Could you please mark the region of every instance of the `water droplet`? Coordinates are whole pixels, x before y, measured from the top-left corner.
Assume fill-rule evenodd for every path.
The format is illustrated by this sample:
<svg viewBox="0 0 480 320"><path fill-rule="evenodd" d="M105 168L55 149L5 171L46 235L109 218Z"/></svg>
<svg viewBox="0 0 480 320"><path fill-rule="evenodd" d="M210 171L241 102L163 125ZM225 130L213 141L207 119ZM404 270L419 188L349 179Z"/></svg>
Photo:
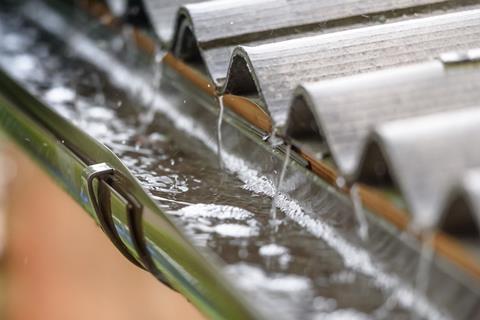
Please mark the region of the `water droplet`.
<svg viewBox="0 0 480 320"><path fill-rule="evenodd" d="M342 189L346 186L346 182L345 178L344 178L340 176L336 178L336 184L338 188Z"/></svg>

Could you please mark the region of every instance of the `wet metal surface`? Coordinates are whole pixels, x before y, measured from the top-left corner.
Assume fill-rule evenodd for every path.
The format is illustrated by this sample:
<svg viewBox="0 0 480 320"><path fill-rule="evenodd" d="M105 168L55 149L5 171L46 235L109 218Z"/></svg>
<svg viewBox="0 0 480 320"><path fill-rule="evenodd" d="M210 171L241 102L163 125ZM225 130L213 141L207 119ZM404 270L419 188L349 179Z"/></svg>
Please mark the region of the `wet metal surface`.
<svg viewBox="0 0 480 320"><path fill-rule="evenodd" d="M206 138L201 135L202 127L193 121L207 116L180 115L182 108L193 110L202 115L209 112L195 104L190 96L179 96L172 87L165 86L162 100L152 96L150 105L140 91L136 93L127 92L118 85L121 81L78 58L78 52L27 22L13 15L0 15L0 67L8 72L24 86L66 118L113 150L157 201L159 206L169 213L198 247L206 247L220 257L224 264L224 271L251 303L272 318L345 319L387 318L410 319L413 313L428 319L469 318L476 310L477 298L467 295L455 310L444 310L440 304L433 304L414 292L412 284L402 283L395 275L382 271L391 265L408 270L413 278L417 268L417 260L396 261L398 247L386 240L381 242L373 229L370 242L362 244L356 236L346 240L340 236L356 229L353 212L348 216L336 211L337 203L323 203L325 224L320 220L301 215L303 211L292 208L277 211L277 217L281 221L277 232L272 232L270 212L273 192L257 189L272 186L268 177L249 176L250 168L246 167L242 173L232 170L234 161L242 161L225 153L227 165L220 170L215 152L215 134ZM149 59L142 61L135 60L136 65L129 74L132 84L137 76L152 80L157 69ZM118 58L124 56L125 45L120 37L107 40L97 39L95 46L105 51L116 50ZM445 289L443 300L460 299L465 292ZM295 175L286 175L286 186L301 185L303 181L294 181ZM363 246L383 253L374 258L367 256ZM178 119L172 119L170 110L178 110ZM327 198L327 194L316 194L316 200ZM223 144L229 144L233 138L226 135ZM282 167L266 163L277 171Z"/></svg>

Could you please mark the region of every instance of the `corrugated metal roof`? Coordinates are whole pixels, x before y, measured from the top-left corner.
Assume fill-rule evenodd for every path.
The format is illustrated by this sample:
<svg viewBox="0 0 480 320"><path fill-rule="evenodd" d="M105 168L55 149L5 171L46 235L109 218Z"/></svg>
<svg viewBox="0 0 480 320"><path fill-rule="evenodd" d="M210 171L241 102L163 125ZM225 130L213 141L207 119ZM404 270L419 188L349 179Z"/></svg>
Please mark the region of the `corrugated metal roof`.
<svg viewBox="0 0 480 320"><path fill-rule="evenodd" d="M183 5L189 3L201 2L206 0L143 0L152 26L160 40L167 45L172 41L177 11Z"/></svg>
<svg viewBox="0 0 480 320"><path fill-rule="evenodd" d="M190 4L185 6L180 10L173 52L180 57L188 57L192 59L203 60L207 72L215 84L222 85L225 79L231 54L236 46L241 45L255 46L261 44L270 43L348 29L408 19L414 17L422 17L461 9L479 7L478 1L406 0L385 1L379 0L350 0L346 1L326 0L321 1L301 0L280 1L276 0L248 0L228 1L209 1L197 4Z"/></svg>
<svg viewBox="0 0 480 320"><path fill-rule="evenodd" d="M453 189L465 199L473 193L465 182L455 189L456 185L465 180L466 171L479 166L480 159L472 146L479 131L480 111L474 108L480 100L480 65L471 61L472 53L447 55L438 60L433 60L446 52L462 52L480 46L480 1L446 1L424 0L369 1L351 0L340 2L330 0L320 1L295 0L287 1L257 0L219 1L163 1L145 0L145 6L158 37L164 43L172 42L172 52L207 75L221 92L236 95L254 102L270 115L276 128L288 123L285 133L303 151L318 155L317 159L330 154L340 173L354 181L375 182L390 177L401 191L418 228L437 227L449 213ZM290 119L287 114L292 104ZM175 34L172 40L175 20Z"/></svg>
<svg viewBox="0 0 480 320"><path fill-rule="evenodd" d="M340 172L346 176L354 175L359 163L362 150L369 134L374 127L384 122L477 105L480 100L480 63L466 63L447 66L439 60L434 61L398 68L385 70L332 80L302 85L297 89L287 125L287 134L316 153L322 151L332 156Z"/></svg>
<svg viewBox="0 0 480 320"><path fill-rule="evenodd" d="M466 167L454 167L455 163L470 155L477 156L461 134L455 141L446 139L441 131L434 128L446 117L442 112L478 106L480 99L480 63L475 60L479 51L473 50L466 54L444 55L448 62L437 60L421 64L392 69L299 86L292 108L286 132L296 143L306 147L313 153L330 154L342 174L354 181L358 178L367 182L377 181L388 174L401 191L411 212L416 216L418 226L427 227L437 226L441 220L442 208L453 185L465 169L470 167L467 161L460 163ZM456 126L452 120L453 129L444 128L446 135L453 139L453 132L455 128L471 137L466 127ZM420 132L425 135L424 144L413 128L416 124L422 128ZM439 117L413 118L436 113ZM447 147L451 143L461 149L457 150ZM451 152L460 159L452 159ZM476 110L468 110L473 114ZM369 149L364 150L369 143Z"/></svg>
<svg viewBox="0 0 480 320"><path fill-rule="evenodd" d="M233 54L230 70L230 76L225 88L225 92L241 95L246 90L245 85L253 81L234 75L239 74L251 74L262 105L270 114L278 127L286 122L288 109L294 89L300 83L324 80L427 60L447 51L462 50L480 46L480 10L471 10L462 12L364 28L252 47L237 47ZM251 72L241 71L246 68Z"/></svg>
<svg viewBox="0 0 480 320"><path fill-rule="evenodd" d="M476 232L478 233L480 229L480 168L475 168L466 171L451 193L450 197L447 201L441 217L441 227L456 234Z"/></svg>
<svg viewBox="0 0 480 320"><path fill-rule="evenodd" d="M383 262L385 254L388 256L393 256L392 263L396 267L401 270L400 274L406 274L408 278L415 270L417 265L411 254L405 255L399 255L399 251L396 245L392 246L389 242L393 239L396 239L400 233L398 229L387 226L384 225L381 220L373 219L370 213L366 211L366 217L370 222L369 231L370 237L367 239L361 239L365 242L361 241L360 237L355 236L356 230L356 221L354 217L352 207L358 209L357 215L360 215L361 206L370 210L378 210L378 212L385 212L385 214L381 214L382 217L387 219L395 224L400 230L403 230L407 224L408 219L396 219L395 216L398 212L392 209L388 204L384 205L387 201L381 202L383 201L370 200L381 195L376 192L371 192L363 186L359 186L352 190L352 197L354 200L355 205L354 206L346 201L344 196L340 193L338 189L334 190L328 186L326 187L325 183L317 179L303 168L300 168L297 163L292 163L291 167L287 161L282 165L289 168L285 176L285 183L283 190L288 190L287 196L291 196L293 201L293 212L289 213L286 217L292 219L289 222L297 222L302 230L306 231L312 228L311 221L315 221L313 227L316 233L311 244L316 245L321 253L323 254L324 244L316 239L320 238L325 239L324 235L318 235L324 232L323 221L331 217L332 223L330 224L340 227L337 229L343 229L345 225L346 242L350 242L355 243L355 247L353 247L353 251L350 247L346 250L343 249L344 244L343 239L344 239L343 234L339 237L340 246L335 245L335 250L342 251L344 260L347 261L350 259L351 253L357 250L356 245L362 246L363 248L364 243L370 245L375 248L372 254L369 252L358 259L360 265L364 265L365 258L371 257L376 260L381 254L382 258L378 260ZM207 108L214 112L212 109L214 101L213 96L216 91L205 89L206 88L213 88L213 86L207 82L206 78L197 73L197 78L194 78L195 74L195 70L193 70L181 62L169 55L170 63L172 59L177 62L177 69L171 64L167 64L167 58L164 65L165 71L164 85L172 83L178 88L185 91L186 96L176 97L175 100L179 97L177 106L183 110L180 112L174 110L173 105L165 104L165 100L161 99L158 105L165 113L164 115L172 122L176 122L180 121L179 126L183 128L189 128L197 129L197 124L201 126L198 128L204 128L209 131L205 136L203 133L203 129L201 129L201 133L196 136L201 136L203 142L213 150L215 149L215 144L210 143L214 140L216 124L215 113L213 112L206 112ZM245 160L261 170L262 179L265 171L268 176L272 172L274 168L278 168L282 159L276 157L274 148L267 148L270 146L266 143L262 143L260 137L252 135L248 124L242 123L240 127L240 121L235 121L239 118L234 117L230 112L226 112L224 126L222 131L224 144L224 155L236 154L239 150L242 153L241 158L241 163ZM109 61L108 56L103 56L100 51L95 50L95 46L96 42L93 42L85 48L88 53L82 53L90 58L86 60L95 65L99 66L102 75L105 71L113 83L113 87L120 86L126 91L125 93L129 92L134 98L131 100L138 98L138 90L132 89L132 79L138 77L143 79L143 73L140 75L131 69L124 68L114 58L113 64L103 62ZM66 32L70 28L58 28L63 24L58 24L55 32L63 38L65 34L70 35L72 46L76 46L77 43L84 44L81 37L73 37L76 33ZM452 290L457 293L456 298L452 300L456 304L451 308L455 310L460 310L459 314L468 314L469 309L465 305L463 300L462 304L457 303L462 291L459 291L455 285ZM436 290L437 294L433 295L432 301L437 302L437 295L439 298L439 304L446 309L450 309L450 304L447 304L443 298L442 290ZM212 247L218 248L218 252L221 257L228 257L228 252L224 250L226 247L215 242L215 243ZM152 94L142 95L141 99L148 106L152 106L150 103L157 101L151 99ZM304 241L302 242L299 247L293 247L293 250L288 249L288 250L296 262L295 255L298 255L297 248L302 249L306 242ZM330 241L327 241L327 245L335 244L338 241L336 236L331 237L331 234L327 228L327 233ZM312 262L312 246L308 246L307 258L304 262L308 264ZM298 304L301 307L298 309L309 309L310 301L315 297L309 295L307 303ZM114 21L112 25L115 31L119 31L118 26L115 20L111 20L107 15L101 17L107 17L101 21ZM371 226L373 221L378 222L383 226L379 233L375 228L371 228ZM113 99L109 105L118 105L117 100L119 94L108 95ZM320 285L314 280L319 278L316 275L311 277L313 281L312 289L316 290ZM189 121L183 122L183 112L187 113L189 117L191 116L194 122ZM141 80L141 88L150 92L150 86L149 86ZM116 64L122 68L120 73L110 72L110 69L115 69ZM295 274L296 270L304 270L305 268L298 269L293 266L290 266L289 273ZM142 111L138 108L137 101L132 106L135 112L140 112L140 117ZM340 200L338 203L330 201L330 193ZM383 297L388 297L389 293L382 290L381 302L383 302ZM262 269L270 272L268 260L266 265L262 265ZM243 174L244 167L241 169L232 169L240 175ZM458 57L464 57L471 58L471 55L457 55L455 61L459 60ZM373 273L368 273L369 276L371 274L373 278L378 278L378 273L374 271ZM134 138L131 144L132 148L137 144L137 137ZM290 235L292 225L287 222L285 225L288 229ZM254 262L258 261L255 255L258 248L253 248L254 256ZM402 261L404 266L405 267L398 267L397 261ZM244 256L240 257L235 256L239 259L234 262L240 261L244 262ZM106 90L106 92L110 92L110 84L107 86L103 86ZM262 245L262 241L258 241L256 237L255 240L249 240ZM347 299L348 301L346 305L347 307L351 305L353 300ZM296 153L297 149L296 148L286 150L292 150L292 154L296 154L299 157ZM330 273L330 271L324 272L320 270L324 273L320 275L320 279L326 274ZM169 87L163 89L168 90L168 95L173 89ZM125 131L125 126L120 126L119 131ZM68 72L68 69L64 74L78 74L75 72ZM262 236L266 235L265 239L267 239L269 235L261 231ZM139 31L135 29L129 34L132 35ZM280 272L287 272L282 265ZM128 56L129 60L126 62L130 64L132 56ZM187 103L185 99L191 100L195 103ZM260 153L256 151L256 147L263 150ZM150 127L148 131L157 130L153 127ZM225 98L225 105L228 109L228 102ZM77 47L73 51L82 52ZM328 196L323 195L323 191L328 192ZM162 120L163 116L161 117L157 117L156 120ZM276 150L282 152L282 148L276 148ZM303 211L304 207L308 212L305 211L305 219ZM445 247L438 246L438 251ZM377 202L372 207L371 204L373 201ZM449 63L453 65L451 57L449 58L450 62ZM268 220L263 220L262 223L268 223ZM68 83L76 83L76 81L68 81ZM245 104L245 108L249 108L249 104ZM19 139L23 141L23 138L20 134ZM456 67L460 67L462 64L456 64ZM184 71L188 69L191 75ZM348 210L343 210L343 204ZM239 250L233 250L235 255ZM386 264L381 263L382 269ZM202 106L196 104L196 102L200 102ZM297 207L297 200L301 209ZM144 58L143 54L138 57L140 58ZM314 184L318 186L318 189L315 189ZM367 266L368 271L373 269ZM88 69L88 64L83 67ZM172 77L167 77L169 72ZM151 49L148 53L154 53ZM135 127L135 121L131 123ZM149 143L144 144L148 148ZM345 187L342 191L348 191ZM268 209L264 212L268 215ZM401 240L403 243L403 234L402 234ZM334 265L333 270L338 269ZM372 310L369 306L366 310ZM458 312L454 312L455 316L457 316ZM177 116L182 119L176 120ZM235 178L233 182L237 185ZM386 247L384 240L387 240ZM295 309L298 303L295 302ZM309 308L302 308L306 305ZM103 59L98 59L98 57L103 57ZM53 85L58 85L58 83L53 83ZM287 240L285 243L291 244ZM229 259L228 263L233 263ZM468 265L468 263L463 263L463 265ZM380 288L385 288L382 284ZM46 20L55 20L53 19L43 19ZM124 160L128 161L127 156ZM301 220L297 219L299 215ZM300 255L302 254L302 250L300 250ZM142 45L139 41L137 44ZM313 263L314 266L319 264ZM445 285L444 281L440 282ZM154 144L150 144L151 148ZM296 161L292 158L292 162ZM152 170L153 166L149 166ZM400 216L403 212L399 212ZM347 263L350 268L352 266ZM342 302L342 298L338 301ZM433 316L435 319L439 317ZM35 18L38 15L34 14ZM126 48L126 51L131 48ZM150 124L155 125L155 122ZM317 225L316 221L320 222ZM129 229L134 231L134 228ZM361 288L364 285L360 284ZM60 68L64 71L66 69ZM237 163L235 161L234 167ZM200 289L203 285L201 283ZM130 116L128 119L132 119ZM195 123L196 120L199 123ZM126 150L123 147L122 150ZM363 202L363 205L359 202ZM305 239L302 236L301 239ZM389 259L385 261L391 261ZM193 279L194 282L197 279ZM452 288L449 285L448 288ZM54 42L56 45L57 41ZM138 85L133 87L138 87ZM199 89L204 91L197 90Z"/></svg>
<svg viewBox="0 0 480 320"><path fill-rule="evenodd" d="M368 166L360 176L360 181L370 181L378 175L375 168L386 167L407 202L414 220L412 225L420 229L436 228L441 221L441 211L454 185L462 178L465 171L480 166L480 150L473 147L478 141L480 134L480 108L477 107L394 121L384 123L376 128L367 147L362 167Z"/></svg>

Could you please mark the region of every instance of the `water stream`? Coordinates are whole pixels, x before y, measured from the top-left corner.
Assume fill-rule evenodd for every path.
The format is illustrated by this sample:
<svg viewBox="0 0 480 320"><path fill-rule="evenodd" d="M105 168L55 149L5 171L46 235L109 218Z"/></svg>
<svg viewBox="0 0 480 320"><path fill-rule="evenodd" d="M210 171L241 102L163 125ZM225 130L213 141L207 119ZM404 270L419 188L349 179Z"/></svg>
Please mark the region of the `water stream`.
<svg viewBox="0 0 480 320"><path fill-rule="evenodd" d="M291 153L291 146L289 143L286 148L284 161L280 172L276 186L276 191L274 195L272 200L271 215L271 220L272 218L271 224L273 228L273 234L276 234L278 231L278 226L280 222L277 217L277 203L282 190L282 186L285 176L288 164L290 159Z"/></svg>
<svg viewBox="0 0 480 320"><path fill-rule="evenodd" d="M350 196L353 206L355 214L358 224L358 233L360 238L365 242L368 238L368 224L363 207L362 201L359 192L358 185L354 184L350 190Z"/></svg>
<svg viewBox="0 0 480 320"><path fill-rule="evenodd" d="M432 263L433 258L435 253L432 247L434 236L432 232L426 232L424 237L425 237L421 250L421 258L418 264L418 269L415 278L415 285L416 291L420 294L426 295L428 289L430 278L430 271ZM412 319L420 319L417 314L412 314Z"/></svg>
<svg viewBox="0 0 480 320"><path fill-rule="evenodd" d="M224 102L223 95L218 95L217 99L219 108L218 114L217 127L217 148L218 164L220 169L224 169L223 168L222 145L223 143L222 140L222 127L224 111Z"/></svg>

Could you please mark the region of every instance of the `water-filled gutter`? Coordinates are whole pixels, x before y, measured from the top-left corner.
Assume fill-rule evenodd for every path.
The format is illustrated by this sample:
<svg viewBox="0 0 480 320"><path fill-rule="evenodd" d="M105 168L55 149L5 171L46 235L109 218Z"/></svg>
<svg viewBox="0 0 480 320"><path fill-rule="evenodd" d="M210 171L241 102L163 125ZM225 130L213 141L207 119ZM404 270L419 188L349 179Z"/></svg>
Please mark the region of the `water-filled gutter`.
<svg viewBox="0 0 480 320"><path fill-rule="evenodd" d="M160 271L174 287L188 297L207 314L214 317L225 317L232 318L234 314L245 319L253 314L227 287L218 289L219 273L212 272L214 263L207 265L204 258L195 251L150 199L135 183L131 183L135 197L145 209L144 216L149 240L157 245L155 249L169 250L176 263L170 263L168 259L164 261L155 261ZM71 136L72 129L83 137L72 142L67 139L57 147L64 154L80 159L76 165L76 173L68 178L70 171L58 174L56 167L60 168L71 161L60 161L43 156L41 152L32 153L59 181L68 190L85 169L93 164L106 163L126 176L128 180L135 181L117 158L97 142L57 116L10 80L3 74L2 81L8 89L8 98L1 103L8 106L8 111L23 108L16 115L5 113L7 119L24 118L30 122L23 127L44 127L43 134L52 136L51 141L62 141L66 137ZM224 97L226 106L232 111L227 118L237 132L260 145L262 134L270 132L267 120L257 113L244 114L241 103L251 103L233 96ZM210 83L196 71L168 54L164 62L173 76L181 78L183 85L199 92L207 101L203 104L213 112L209 116L215 115L215 91ZM377 191L362 187L360 192L365 205L373 214L374 219L378 216L402 230L408 225L408 215L394 206ZM335 188L335 193L340 197L349 190L336 188L336 175L334 170L323 162L315 161L302 150L296 149L299 160L291 170L304 170L306 175L317 181L319 176L322 184ZM436 235L434 243L435 247L449 261L461 266L473 275L480 275L477 263L450 239L443 235ZM153 40L137 29L134 34L138 44L148 52L153 53L155 46ZM79 182L70 192L79 202L86 197L78 197L78 193L85 195L85 182ZM17 119L18 124L9 129L12 136L29 151L33 147L22 141L22 135L14 130L21 121ZM181 272L176 272L175 268L192 270L190 279L186 279ZM278 160L282 163L284 155L282 150L275 150ZM273 151L268 148L268 144L263 144L264 154L269 154ZM157 237L156 232L151 230L152 226L160 228L162 234ZM86 209L94 216L91 204L88 200ZM121 221L123 213L119 212L116 217ZM171 246L166 246L170 241L175 243ZM196 287L203 288L196 292ZM215 288L209 291L213 284ZM308 172L316 174L310 176ZM200 284L194 285L197 280ZM130 250L135 255L136 251Z"/></svg>
<svg viewBox="0 0 480 320"><path fill-rule="evenodd" d="M110 207L111 216L115 223L113 232L128 251L123 253L141 267L147 269L164 282L183 294L203 312L211 318L228 319L246 319L259 317L251 307L247 307L241 298L236 296L235 291L230 288L215 266L215 256L207 259L198 252L145 192L128 170L112 152L51 110L22 88L6 74L0 71L0 126L5 133L55 179L57 183L99 223L99 212L94 207L89 191L97 195L97 200L102 200L98 206ZM141 207L143 215L141 230L145 236L140 240L148 251L154 265L141 258L142 254L134 240L139 231L127 232L134 229L128 218L128 208L134 205L127 198L133 198ZM88 186L88 178L95 174L106 174L105 167L117 174L107 173L108 179L94 179L93 188ZM106 198L102 193L110 193ZM126 232L117 232L121 229Z"/></svg>

